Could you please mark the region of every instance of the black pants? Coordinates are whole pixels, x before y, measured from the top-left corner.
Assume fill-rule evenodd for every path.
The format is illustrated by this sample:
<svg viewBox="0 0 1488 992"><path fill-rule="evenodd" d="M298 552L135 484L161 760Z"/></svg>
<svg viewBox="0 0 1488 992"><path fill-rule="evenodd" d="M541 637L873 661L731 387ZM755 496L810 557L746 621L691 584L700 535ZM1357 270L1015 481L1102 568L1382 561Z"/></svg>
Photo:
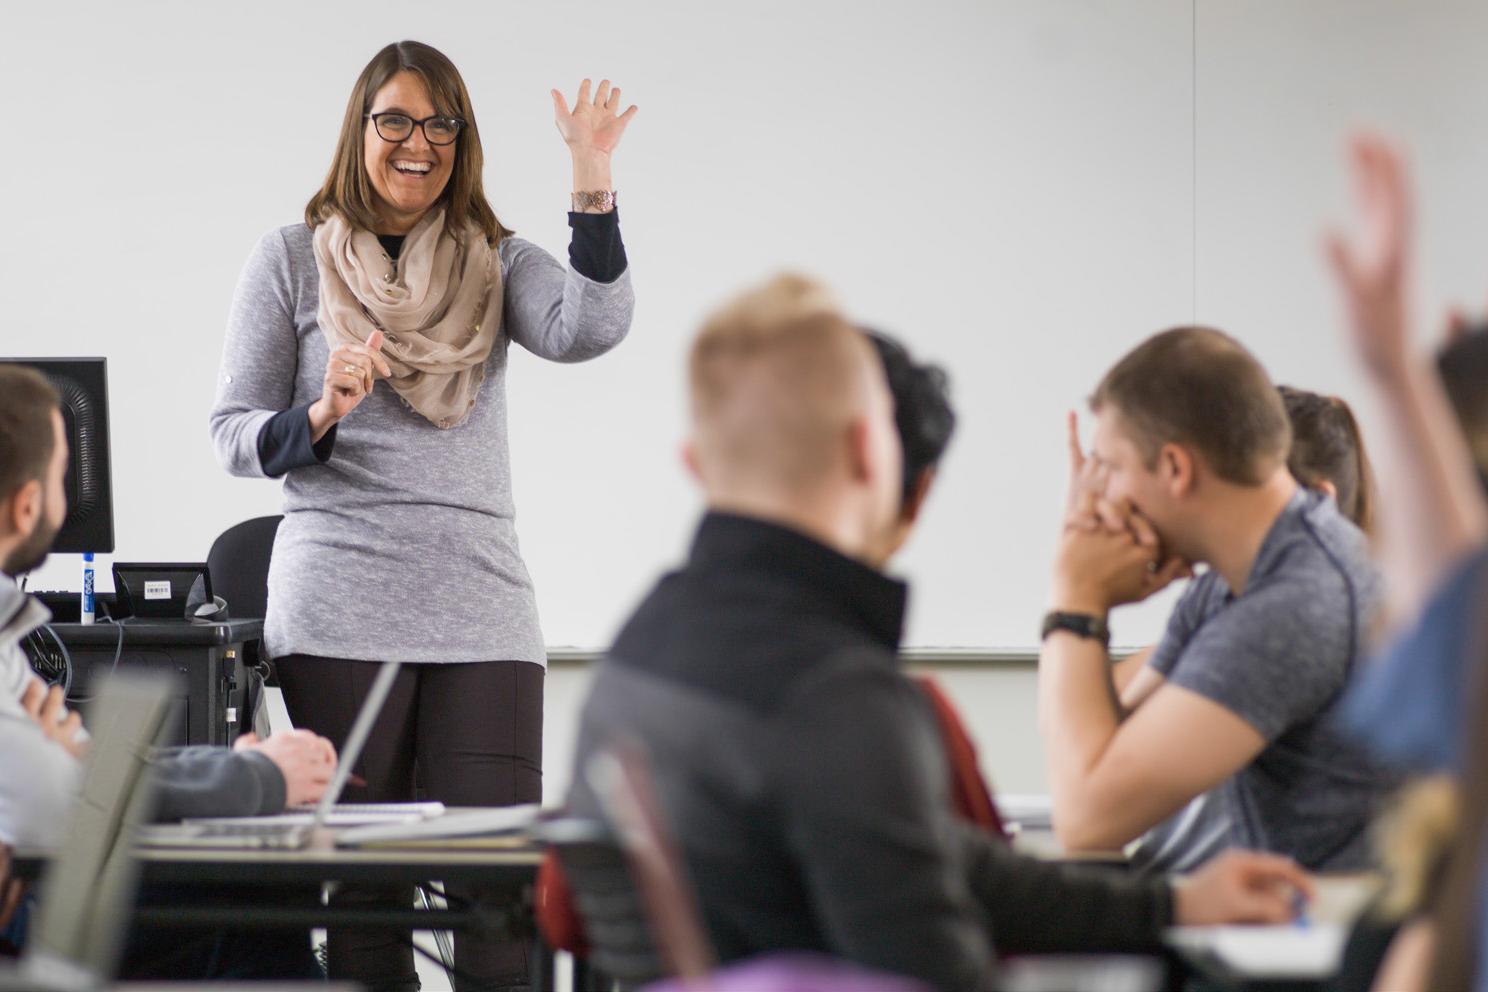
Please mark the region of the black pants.
<svg viewBox="0 0 1488 992"><path fill-rule="evenodd" d="M399 672L354 771L367 781L365 787L348 786L341 797L344 802L395 802L422 798L456 806L491 806L540 802L544 668L529 662L495 661L451 664L405 664ZM320 733L340 749L380 667L372 662L292 655L276 660L279 678L293 724ZM419 988L408 931L358 928L328 931L329 977L360 982L376 992ZM519 987L528 983L527 943L459 932L455 942L455 965L478 983L458 982L456 992ZM343 886L331 898L337 906L412 905L412 887ZM455 899L479 898L479 894L451 884L448 894Z"/></svg>

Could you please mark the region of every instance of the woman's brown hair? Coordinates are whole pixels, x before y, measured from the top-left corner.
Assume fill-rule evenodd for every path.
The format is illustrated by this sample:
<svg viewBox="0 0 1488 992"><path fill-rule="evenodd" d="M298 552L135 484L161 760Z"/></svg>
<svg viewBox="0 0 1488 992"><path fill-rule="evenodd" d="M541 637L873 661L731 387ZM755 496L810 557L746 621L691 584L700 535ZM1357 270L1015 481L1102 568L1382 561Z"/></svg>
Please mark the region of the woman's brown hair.
<svg viewBox="0 0 1488 992"><path fill-rule="evenodd" d="M1339 510L1367 534L1373 526L1374 478L1356 419L1348 404L1340 398L1284 386L1278 386L1292 430L1292 441L1288 456L1288 468L1298 481L1309 488L1317 488L1321 481L1330 482L1336 491Z"/></svg>
<svg viewBox="0 0 1488 992"><path fill-rule="evenodd" d="M465 122L456 141L452 174L438 202L446 207L445 229L456 234L472 223L481 229L492 247L512 233L498 221L484 194L482 182L483 154L477 125L466 86L454 64L438 50L421 42L403 41L387 45L373 57L358 77L349 98L332 165L321 189L310 199L305 212L306 225L312 228L335 213L341 213L352 225L374 231L378 223L374 193L364 165L365 115L370 112L376 94L398 71L413 71L424 81L437 114L461 118Z"/></svg>

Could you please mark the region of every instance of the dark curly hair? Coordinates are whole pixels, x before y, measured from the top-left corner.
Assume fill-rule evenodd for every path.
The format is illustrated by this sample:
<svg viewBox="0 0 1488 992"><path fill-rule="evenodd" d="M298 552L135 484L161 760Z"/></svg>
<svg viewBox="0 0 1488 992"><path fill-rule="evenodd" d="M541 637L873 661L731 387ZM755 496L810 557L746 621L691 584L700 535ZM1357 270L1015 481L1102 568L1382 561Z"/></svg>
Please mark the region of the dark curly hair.
<svg viewBox="0 0 1488 992"><path fill-rule="evenodd" d="M938 464L949 444L956 425L956 415L949 398L949 376L941 366L917 363L902 343L883 332L865 328L864 332L874 346L884 366L890 391L895 403L895 420L903 451L902 503L911 499L923 473Z"/></svg>

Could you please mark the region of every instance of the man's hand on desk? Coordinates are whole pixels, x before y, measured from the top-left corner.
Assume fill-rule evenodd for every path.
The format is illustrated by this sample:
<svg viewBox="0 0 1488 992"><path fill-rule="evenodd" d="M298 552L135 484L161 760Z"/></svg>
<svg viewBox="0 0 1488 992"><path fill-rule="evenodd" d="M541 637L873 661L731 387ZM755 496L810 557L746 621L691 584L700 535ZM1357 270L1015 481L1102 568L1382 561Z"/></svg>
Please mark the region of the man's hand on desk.
<svg viewBox="0 0 1488 992"><path fill-rule="evenodd" d="M81 732L81 719L78 713L67 710L63 689L59 686L47 687L39 678L31 677L20 699L25 712L40 728L45 736L58 744L75 758L80 760L87 754L89 738Z"/></svg>
<svg viewBox="0 0 1488 992"><path fill-rule="evenodd" d="M234 750L255 751L269 758L280 770L286 782L286 805L293 806L319 802L335 772L337 757L333 745L326 739L307 730L298 729L276 733L262 741L253 732L240 736L234 743Z"/></svg>
<svg viewBox="0 0 1488 992"><path fill-rule="evenodd" d="M1195 872L1174 881L1174 924L1181 926L1191 926L1241 923L1280 924L1292 921L1306 902L1311 900L1314 890L1311 877L1289 858L1251 851L1231 850L1219 855Z"/></svg>

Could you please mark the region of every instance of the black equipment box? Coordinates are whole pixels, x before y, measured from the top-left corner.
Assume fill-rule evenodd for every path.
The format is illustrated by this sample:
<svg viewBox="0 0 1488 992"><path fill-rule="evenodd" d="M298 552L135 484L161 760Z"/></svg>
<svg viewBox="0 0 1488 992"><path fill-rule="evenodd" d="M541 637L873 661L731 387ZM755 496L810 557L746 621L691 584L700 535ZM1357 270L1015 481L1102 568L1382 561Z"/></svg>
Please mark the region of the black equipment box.
<svg viewBox="0 0 1488 992"><path fill-rule="evenodd" d="M252 698L244 662L245 643L257 641L262 635L263 620L234 620L211 624L130 619L120 623L55 623L51 625L71 653L74 672L72 696L85 700L91 695L93 684L112 669L121 631L123 638L118 667L169 673L183 689L175 708L174 724L168 727L164 743L171 745L226 745L251 727Z"/></svg>

